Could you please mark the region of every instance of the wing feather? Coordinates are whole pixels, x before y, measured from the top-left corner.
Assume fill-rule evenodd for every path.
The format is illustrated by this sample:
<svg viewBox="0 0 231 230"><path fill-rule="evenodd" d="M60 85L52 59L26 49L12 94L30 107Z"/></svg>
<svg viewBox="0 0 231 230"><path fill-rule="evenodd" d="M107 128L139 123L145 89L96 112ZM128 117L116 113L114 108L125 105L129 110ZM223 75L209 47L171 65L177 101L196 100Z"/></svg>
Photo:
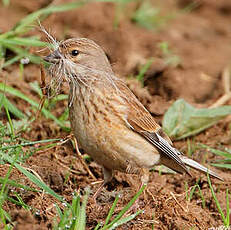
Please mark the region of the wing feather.
<svg viewBox="0 0 231 230"><path fill-rule="evenodd" d="M181 173L185 171L187 174L191 175L187 167L188 166L196 169L205 173L208 173L213 176L221 180L223 180L219 175L196 162L190 159L185 156L175 148L172 145L170 138L165 134L161 128L156 122L152 116L124 83L121 82L117 85L122 92L121 96L124 100L128 109L126 115L125 121L130 128L135 132L136 132L142 136L148 141L156 147L161 154L162 162L168 167L176 171Z"/></svg>
<svg viewBox="0 0 231 230"><path fill-rule="evenodd" d="M176 149L172 145L171 147L172 143L168 136L163 132L161 128L156 122L152 116L148 111L139 101L131 91L125 85L121 84L120 89L123 93L125 102L127 100L127 105L129 109L126 120L126 122L131 129L138 133L146 139L152 144L163 154L168 158L172 159L178 165L184 170L180 170L189 173L188 169L180 157L181 153Z"/></svg>

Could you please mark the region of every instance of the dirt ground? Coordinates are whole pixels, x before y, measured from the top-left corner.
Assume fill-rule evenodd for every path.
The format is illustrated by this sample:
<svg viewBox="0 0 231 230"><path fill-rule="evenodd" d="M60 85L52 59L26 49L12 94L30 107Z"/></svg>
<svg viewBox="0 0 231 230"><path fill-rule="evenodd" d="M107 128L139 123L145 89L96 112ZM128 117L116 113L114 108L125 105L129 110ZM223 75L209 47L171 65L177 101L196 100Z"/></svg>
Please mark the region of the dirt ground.
<svg viewBox="0 0 231 230"><path fill-rule="evenodd" d="M174 0L153 1L153 5L160 7L162 16L175 12L179 12L155 30L148 30L137 25L134 21L130 20L132 13L138 6L139 2L128 4L125 13L120 18L117 29L114 25L116 6L112 3L89 3L80 8L70 12L55 14L47 18L42 24L59 40L74 37L86 37L92 39L102 46L106 52L116 74L127 81L128 85L160 123L168 107L178 98L183 98L192 104L201 107L208 107L224 94L224 86L222 80L222 74L225 68L230 67L231 53L231 0L201 0L196 1L188 0ZM222 222L213 199L205 176L193 171L193 179L186 175L170 174L159 175L158 172L151 172L150 182L146 193L139 198L138 206L145 211L133 220L117 229L153 229L185 229L204 229L221 226ZM98 188L98 184L90 184L96 181L90 177L79 162L70 142L39 152L29 158L25 165L38 173L45 183L71 203L73 191L82 191L89 184L93 193ZM87 208L87 229L92 229L100 221L104 221L113 201L115 191L122 194L116 209L117 214L134 195L138 189L140 181L138 177L117 173L112 182L107 185L98 199L98 206L95 205L90 196ZM21 207L8 202L4 206L5 210L10 213L17 224L15 229L51 229L56 212L53 203L58 201L51 197L32 192L19 191L25 203L41 211L38 213L23 211ZM31 64L25 66L23 79L19 78L19 66L15 64L3 70L0 76L0 80L20 90L34 100L39 101L39 97L30 90L29 82L40 81L39 66ZM8 31L20 19L29 13L47 5L50 1L45 0L33 1L23 1L12 0L8 8L0 7L0 26L1 32ZM221 144L225 147L231 147L230 126L230 119L228 118L213 127L190 139L219 149ZM34 141L52 138L62 138L68 135L50 120L41 117L32 123L30 130L23 134L24 138ZM228 170L214 169L225 179L225 183L212 178L212 183L223 211L225 209L225 190L230 187L231 178ZM194 185L198 178L201 178L199 185L205 198L205 208L202 207L201 197L195 195L191 201L186 201L185 181L190 186ZM144 77L144 88L135 78L129 77L137 74L141 66L152 56L155 60ZM181 61L176 65L166 64L166 56L159 47L160 42L167 42L172 53ZM192 157L199 162L212 163L216 157L203 149L197 149ZM10 178L33 187L30 181L15 169ZM20 99L8 96L22 111L29 111L30 105ZM98 181L102 179L101 167L90 161L89 166ZM67 105L67 101L58 103L53 112L56 116L61 115ZM183 152L187 153L187 139L173 143ZM182 10L192 2L196 3L191 11L187 12ZM5 165L0 165L0 175L5 175L8 169ZM1 111L1 119L7 120L5 113ZM42 35L35 29L33 33ZM68 173L70 174L66 182L65 178Z"/></svg>

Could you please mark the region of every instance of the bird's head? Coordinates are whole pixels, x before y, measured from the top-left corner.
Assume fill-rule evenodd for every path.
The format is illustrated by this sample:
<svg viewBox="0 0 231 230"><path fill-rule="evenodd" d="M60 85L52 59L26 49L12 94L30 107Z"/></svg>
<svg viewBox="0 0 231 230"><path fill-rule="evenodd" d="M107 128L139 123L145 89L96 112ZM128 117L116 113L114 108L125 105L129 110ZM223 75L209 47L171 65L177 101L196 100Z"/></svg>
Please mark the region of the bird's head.
<svg viewBox="0 0 231 230"><path fill-rule="evenodd" d="M75 69L76 73L82 72L84 67L86 70L99 71L111 71L111 67L107 57L101 47L91 40L86 38L71 38L73 39L68 39L59 43L58 48L50 54L43 59L52 64L57 66L61 64L64 69L69 72L71 67Z"/></svg>

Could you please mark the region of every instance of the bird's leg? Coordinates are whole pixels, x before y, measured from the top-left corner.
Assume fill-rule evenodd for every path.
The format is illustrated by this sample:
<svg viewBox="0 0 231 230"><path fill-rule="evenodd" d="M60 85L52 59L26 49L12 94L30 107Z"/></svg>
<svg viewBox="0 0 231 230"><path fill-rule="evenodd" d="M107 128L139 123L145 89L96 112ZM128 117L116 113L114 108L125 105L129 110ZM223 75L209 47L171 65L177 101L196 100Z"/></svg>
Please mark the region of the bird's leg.
<svg viewBox="0 0 231 230"><path fill-rule="evenodd" d="M93 196L93 200L94 200L96 204L96 200L98 196L101 192L104 186L107 182L111 181L112 177L112 170L108 169L104 167L103 168L103 172L104 180L100 186L94 194Z"/></svg>
<svg viewBox="0 0 231 230"><path fill-rule="evenodd" d="M147 185L149 180L149 169L145 168L146 169L142 169L141 184L140 189L141 189L143 185ZM155 201L156 201L153 195L148 188L147 186L144 191L144 200L145 200L147 199L146 194L150 195L155 203Z"/></svg>
<svg viewBox="0 0 231 230"><path fill-rule="evenodd" d="M149 169L147 168L142 168L141 171L142 176L141 177L141 187L145 184L147 184L149 180Z"/></svg>
<svg viewBox="0 0 231 230"><path fill-rule="evenodd" d="M138 190L139 191L143 186L148 184L149 178L149 169L147 168L142 168L140 172L141 176L141 184ZM145 191L148 189L146 188L145 187L144 194L144 198L145 196Z"/></svg>

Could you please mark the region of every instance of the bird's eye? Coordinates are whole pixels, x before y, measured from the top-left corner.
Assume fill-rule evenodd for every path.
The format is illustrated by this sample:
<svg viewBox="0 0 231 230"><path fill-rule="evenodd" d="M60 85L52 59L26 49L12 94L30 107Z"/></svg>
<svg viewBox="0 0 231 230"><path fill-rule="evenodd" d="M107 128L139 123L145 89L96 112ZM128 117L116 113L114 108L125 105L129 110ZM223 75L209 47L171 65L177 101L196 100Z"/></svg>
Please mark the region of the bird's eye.
<svg viewBox="0 0 231 230"><path fill-rule="evenodd" d="M79 51L77 50L72 50L71 53L72 56L77 56L79 53Z"/></svg>

